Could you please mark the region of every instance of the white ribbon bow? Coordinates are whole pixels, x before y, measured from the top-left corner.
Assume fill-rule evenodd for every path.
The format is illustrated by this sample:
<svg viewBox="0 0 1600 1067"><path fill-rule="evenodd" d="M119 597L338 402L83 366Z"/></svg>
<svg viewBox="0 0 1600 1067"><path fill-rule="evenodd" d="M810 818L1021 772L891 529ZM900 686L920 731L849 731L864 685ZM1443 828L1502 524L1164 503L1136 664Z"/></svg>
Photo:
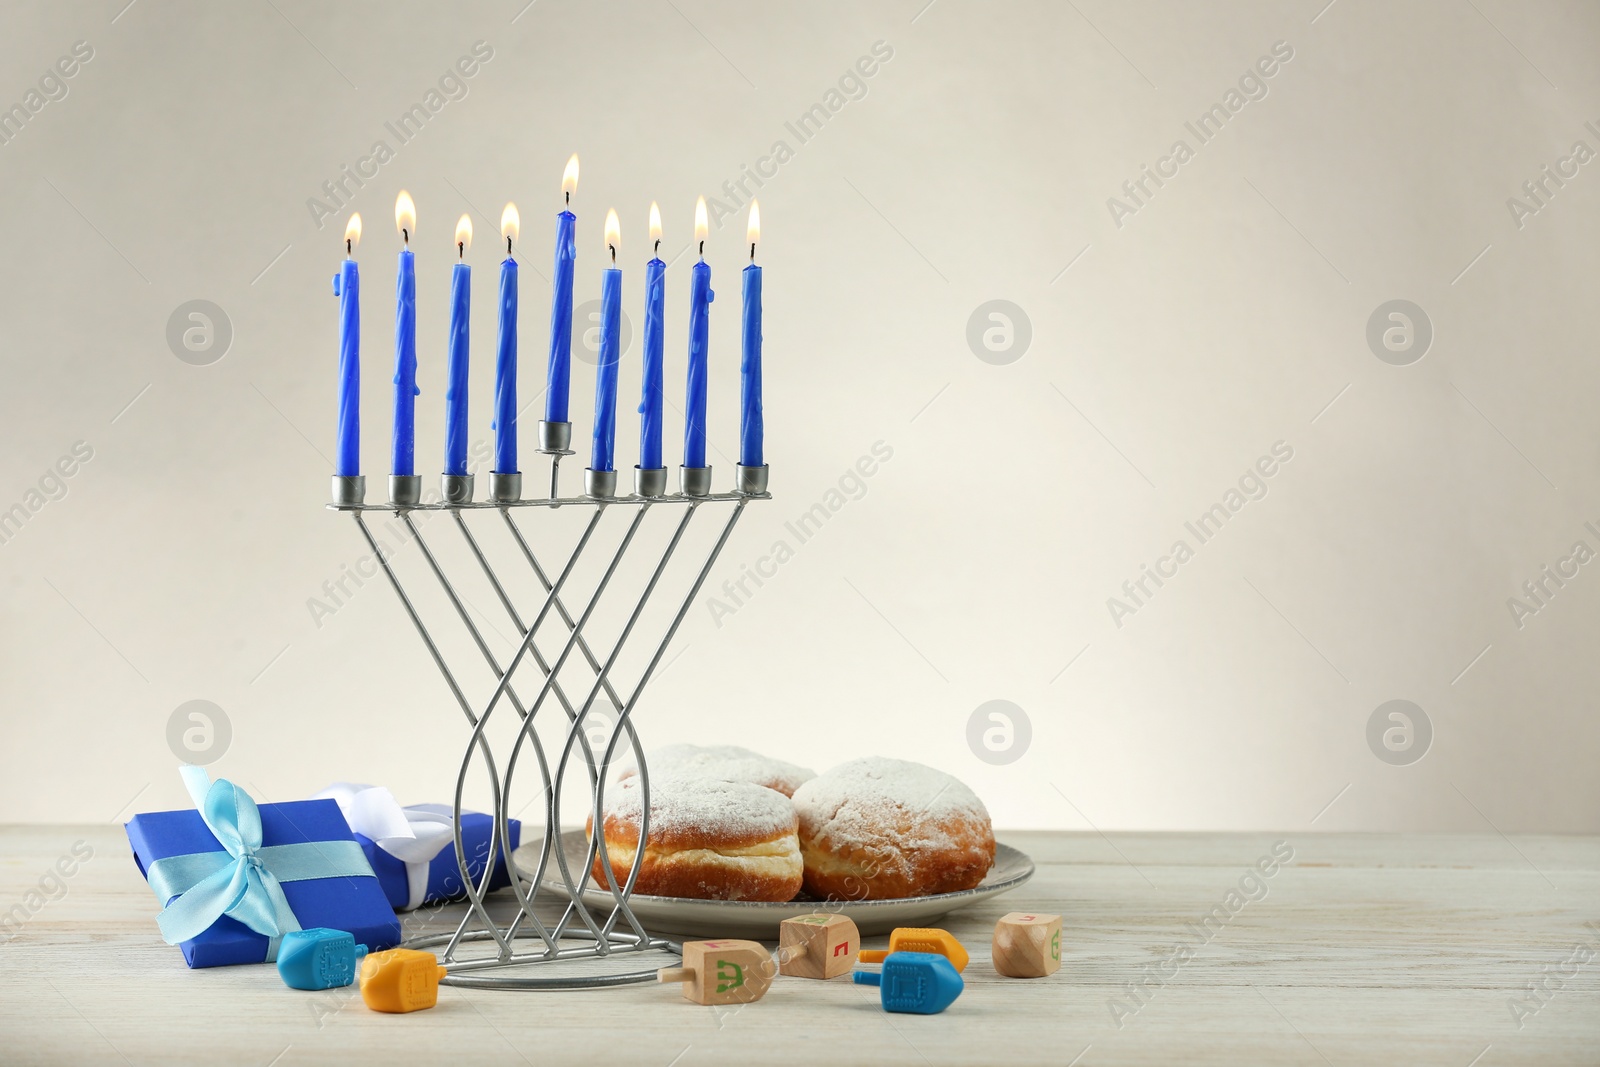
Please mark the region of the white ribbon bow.
<svg viewBox="0 0 1600 1067"><path fill-rule="evenodd" d="M424 903L431 861L454 839L452 807L441 804L424 804L401 807L386 787L339 782L318 793L313 799L332 799L337 803L351 829L373 840L378 848L405 863L408 883L408 902L402 910L412 910Z"/></svg>

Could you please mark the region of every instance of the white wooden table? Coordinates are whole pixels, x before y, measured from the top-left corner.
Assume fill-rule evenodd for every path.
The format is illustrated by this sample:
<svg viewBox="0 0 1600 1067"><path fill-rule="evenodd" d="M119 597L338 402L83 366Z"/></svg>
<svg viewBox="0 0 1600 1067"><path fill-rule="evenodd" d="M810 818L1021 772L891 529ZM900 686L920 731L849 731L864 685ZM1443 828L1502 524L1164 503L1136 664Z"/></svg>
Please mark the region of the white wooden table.
<svg viewBox="0 0 1600 1067"><path fill-rule="evenodd" d="M732 1011L685 1004L674 988L646 985L585 992L539 994L442 989L438 1008L404 1017L373 1014L348 990L309 994L285 989L269 965L190 971L156 933L154 900L136 871L120 827L0 827L0 909L9 909L0 942L0 1060L6 1063L277 1064L613 1063L618 1065L833 1064L1437 1064L1461 1067L1519 1063L1600 1064L1600 837L1001 833L1038 862L1038 874L1023 890L945 921L972 951L965 993L946 1013L931 1017L884 1014L869 987L780 978L763 1001ZM1013 908L1063 913L1063 968L1052 979L1001 979L990 967L988 938L996 917ZM1285 839L1294 859L1230 899L1243 877ZM79 842L94 853L58 885L46 875ZM1529 1000L1528 983L1543 980L1546 992Z"/></svg>

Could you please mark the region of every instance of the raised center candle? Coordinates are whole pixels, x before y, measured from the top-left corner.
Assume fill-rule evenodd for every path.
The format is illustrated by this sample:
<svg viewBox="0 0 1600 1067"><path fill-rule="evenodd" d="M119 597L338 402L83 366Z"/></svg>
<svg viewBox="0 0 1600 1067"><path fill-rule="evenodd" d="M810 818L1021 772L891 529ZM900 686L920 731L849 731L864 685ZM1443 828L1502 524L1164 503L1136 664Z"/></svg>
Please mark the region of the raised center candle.
<svg viewBox="0 0 1600 1067"><path fill-rule="evenodd" d="M464 213L458 221L455 233L459 262L453 267L449 321L448 358L447 362L445 474L466 475L467 469L469 346L471 268L464 263L464 255L471 242L472 228L469 216Z"/></svg>
<svg viewBox="0 0 1600 1067"><path fill-rule="evenodd" d="M335 474L341 477L359 476L360 420L360 337L359 270L352 254L361 234L360 214L353 214L348 222L346 234L347 257L333 281L334 293L340 298L339 343L339 387Z"/></svg>
<svg viewBox="0 0 1600 1067"><path fill-rule="evenodd" d="M558 213L554 264L545 421L559 423L569 422L568 405L570 381L573 281L576 255L575 216L568 208ZM578 180L578 158L575 153L567 164L562 183L564 202L569 205Z"/></svg>
<svg viewBox="0 0 1600 1067"><path fill-rule="evenodd" d="M613 266L603 272L601 302L600 345L596 384L595 420L590 468L596 471L614 471L614 458L618 373L620 361L621 270ZM611 260L615 264L620 238L620 227L615 210L608 210L605 226L605 236Z"/></svg>
<svg viewBox="0 0 1600 1067"><path fill-rule="evenodd" d="M416 383L417 364L416 345L416 293L414 257L408 246L409 238L415 227L415 206L408 192L401 190L396 201L396 224L405 245L399 256L397 284L395 400L391 472L395 476L414 476L415 398L419 392Z"/></svg>
<svg viewBox="0 0 1600 1067"><path fill-rule="evenodd" d="M499 300L499 329L496 368L496 385L493 428L496 432L496 447L494 471L498 473L518 473L517 428L517 330L518 308L518 266L512 254L513 244L519 233L519 215L514 204L507 203L502 216L502 234L506 243L506 256L501 265Z"/></svg>
<svg viewBox="0 0 1600 1067"><path fill-rule="evenodd" d="M752 198L746 239L750 246L751 263L743 270L742 290L741 409L740 464L746 467L764 466L763 438L764 430L762 403L762 269L754 262L760 227L758 203Z"/></svg>
<svg viewBox="0 0 1600 1067"><path fill-rule="evenodd" d="M643 328L643 368L642 377L640 457L640 469L655 470L663 468L662 447L662 432L664 389L664 276L666 265L659 257L661 238L661 219L658 205L652 201L649 216L650 234L654 256L647 263L645 281L645 316Z"/></svg>
<svg viewBox="0 0 1600 1067"><path fill-rule="evenodd" d="M701 257L692 269L689 320L689 343L686 400L684 466L690 468L705 468L709 325L709 306L715 296L710 288L711 272L703 257L708 228L706 203L703 196L697 200L695 219L695 237Z"/></svg>

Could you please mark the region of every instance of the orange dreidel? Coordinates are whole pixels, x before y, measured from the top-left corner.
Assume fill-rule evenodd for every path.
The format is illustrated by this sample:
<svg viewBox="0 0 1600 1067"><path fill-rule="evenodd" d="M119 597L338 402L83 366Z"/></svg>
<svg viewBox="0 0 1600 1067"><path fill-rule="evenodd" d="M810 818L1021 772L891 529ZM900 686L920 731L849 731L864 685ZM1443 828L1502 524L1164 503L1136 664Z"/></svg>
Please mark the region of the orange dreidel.
<svg viewBox="0 0 1600 1067"><path fill-rule="evenodd" d="M1061 915L1051 914L1012 912L998 920L993 934L992 957L996 971L1003 976L1025 978L1048 976L1059 969L1061 956Z"/></svg>
<svg viewBox="0 0 1600 1067"><path fill-rule="evenodd" d="M359 980L362 998L369 1009L388 1013L404 1013L436 1006L439 980L448 972L431 952L398 948L367 955L360 963Z"/></svg>
<svg viewBox="0 0 1600 1067"><path fill-rule="evenodd" d="M860 948L860 936L856 924L846 916L834 914L814 914L784 920L780 925L778 957L780 974L815 979L829 979L851 972Z"/></svg>
<svg viewBox="0 0 1600 1067"><path fill-rule="evenodd" d="M773 972L771 957L767 950L757 942L744 940L714 940L683 943L683 966L658 970L659 982L681 982L683 997L698 1004L748 1003L760 999L770 988Z"/></svg>
<svg viewBox="0 0 1600 1067"><path fill-rule="evenodd" d="M863 963L883 962L889 954L896 952L911 952L930 953L943 956L949 960L957 972L964 971L969 959L968 953L958 940L946 930L933 928L895 928L890 935L890 947L886 950L864 950L859 953L859 960Z"/></svg>

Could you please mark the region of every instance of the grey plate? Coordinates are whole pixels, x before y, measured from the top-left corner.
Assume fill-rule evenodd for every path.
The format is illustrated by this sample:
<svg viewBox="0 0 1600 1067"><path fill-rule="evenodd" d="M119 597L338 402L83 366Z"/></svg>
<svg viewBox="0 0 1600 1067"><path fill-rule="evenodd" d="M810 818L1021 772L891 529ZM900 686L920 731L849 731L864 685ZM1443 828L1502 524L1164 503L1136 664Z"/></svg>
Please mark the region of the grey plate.
<svg viewBox="0 0 1600 1067"><path fill-rule="evenodd" d="M774 939L783 920L824 910L851 917L863 935L881 934L903 926L924 926L956 909L987 900L1023 885L1035 872L1033 861L1019 850L999 842L995 863L981 884L973 889L924 897L884 900L818 902L804 899L782 903L742 901L717 901L656 896L635 893L630 899L635 914L651 933ZM582 866L587 841L583 830L562 833L562 845L576 879ZM608 912L615 902L610 892L584 877L583 903L594 909ZM537 866L542 841L536 840L517 849L514 860L523 871L533 871ZM542 883L565 898L569 894L553 862Z"/></svg>

